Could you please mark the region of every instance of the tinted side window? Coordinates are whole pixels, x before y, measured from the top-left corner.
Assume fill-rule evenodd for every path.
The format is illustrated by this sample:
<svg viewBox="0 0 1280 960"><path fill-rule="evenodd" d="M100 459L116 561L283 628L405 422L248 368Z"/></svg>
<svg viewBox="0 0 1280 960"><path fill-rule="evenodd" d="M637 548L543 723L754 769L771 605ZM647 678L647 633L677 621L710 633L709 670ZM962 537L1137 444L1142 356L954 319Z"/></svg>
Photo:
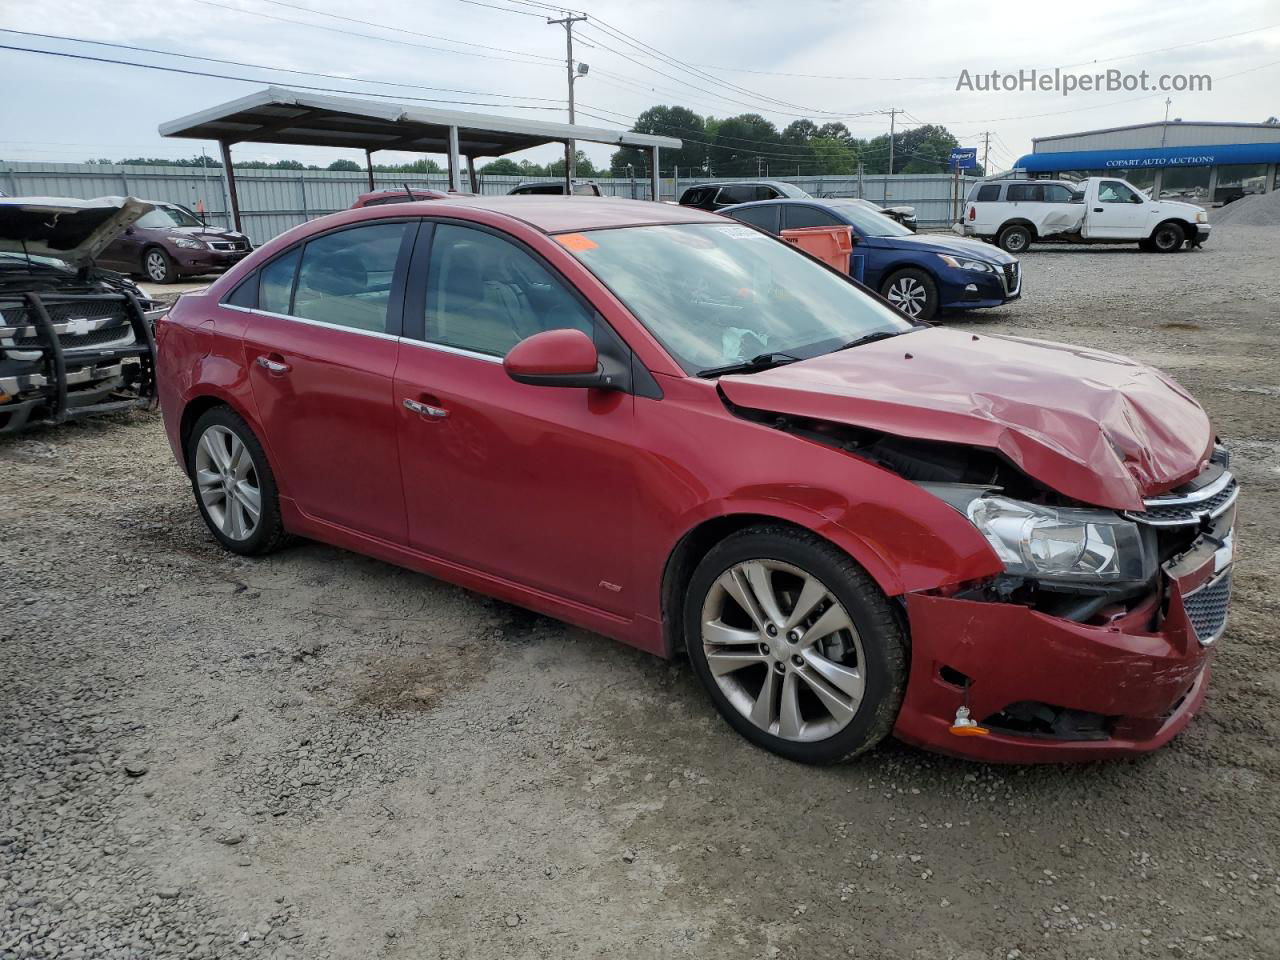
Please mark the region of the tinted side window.
<svg viewBox="0 0 1280 960"><path fill-rule="evenodd" d="M998 202L1000 198L1000 185L996 184L988 184L979 187L975 198L976 202Z"/></svg>
<svg viewBox="0 0 1280 960"><path fill-rule="evenodd" d="M295 274L300 254L300 248L296 248L272 261L260 270L260 276L257 307L264 311L281 314L289 314Z"/></svg>
<svg viewBox="0 0 1280 960"><path fill-rule="evenodd" d="M1044 198L1044 186L1037 184L1012 184L1007 187L1007 200L1011 202L1016 201L1023 201L1042 202Z"/></svg>
<svg viewBox="0 0 1280 960"><path fill-rule="evenodd" d="M305 244L291 313L296 316L365 331L386 332L391 289L406 224L399 222L374 224L340 231L319 237Z"/></svg>
<svg viewBox="0 0 1280 960"><path fill-rule="evenodd" d="M830 213L815 207L804 205L786 205L784 213L784 229L812 227L846 226Z"/></svg>
<svg viewBox="0 0 1280 960"><path fill-rule="evenodd" d="M731 212L735 219L757 226L774 234L778 233L779 215L780 208L776 205L749 207Z"/></svg>
<svg viewBox="0 0 1280 960"><path fill-rule="evenodd" d="M755 189L748 186L733 185L721 187L715 202L719 205L727 205L753 201L757 198Z"/></svg>
<svg viewBox="0 0 1280 960"><path fill-rule="evenodd" d="M715 188L698 187L686 190L679 202L683 205L703 206L707 205L714 195Z"/></svg>
<svg viewBox="0 0 1280 960"><path fill-rule="evenodd" d="M776 199L782 196L775 188L767 186L760 186L755 188L755 199L762 200Z"/></svg>
<svg viewBox="0 0 1280 960"><path fill-rule="evenodd" d="M438 224L434 233L426 294L426 339L431 342L500 357L522 339L544 330L572 328L593 334L593 315L540 261L515 244L487 232L450 224Z"/></svg>
<svg viewBox="0 0 1280 960"><path fill-rule="evenodd" d="M1060 203L1070 202L1072 198L1072 191L1064 185L1060 184L1051 184L1044 187L1044 198L1047 202Z"/></svg>

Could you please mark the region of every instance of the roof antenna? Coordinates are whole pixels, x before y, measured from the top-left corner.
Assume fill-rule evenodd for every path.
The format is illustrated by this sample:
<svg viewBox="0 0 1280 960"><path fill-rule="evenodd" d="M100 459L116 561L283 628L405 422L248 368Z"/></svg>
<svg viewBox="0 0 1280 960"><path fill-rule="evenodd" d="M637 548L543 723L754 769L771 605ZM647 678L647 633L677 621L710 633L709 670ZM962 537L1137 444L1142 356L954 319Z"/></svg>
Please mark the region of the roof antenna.
<svg viewBox="0 0 1280 960"><path fill-rule="evenodd" d="M417 200L413 193L407 182L402 182L403 187L410 202L411 201Z"/></svg>

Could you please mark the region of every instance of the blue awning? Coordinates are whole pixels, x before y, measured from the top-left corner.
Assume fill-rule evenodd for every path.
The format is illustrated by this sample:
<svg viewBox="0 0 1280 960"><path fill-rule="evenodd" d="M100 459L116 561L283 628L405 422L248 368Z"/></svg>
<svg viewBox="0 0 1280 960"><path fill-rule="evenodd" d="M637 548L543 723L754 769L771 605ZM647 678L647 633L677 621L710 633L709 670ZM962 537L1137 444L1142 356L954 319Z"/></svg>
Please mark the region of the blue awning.
<svg viewBox="0 0 1280 960"><path fill-rule="evenodd" d="M1030 172L1052 172L1074 170L1132 169L1148 167L1209 166L1233 164L1265 164L1280 163L1280 142L1267 143L1214 145L1207 146L1124 149L1034 153L1020 157L1015 166Z"/></svg>

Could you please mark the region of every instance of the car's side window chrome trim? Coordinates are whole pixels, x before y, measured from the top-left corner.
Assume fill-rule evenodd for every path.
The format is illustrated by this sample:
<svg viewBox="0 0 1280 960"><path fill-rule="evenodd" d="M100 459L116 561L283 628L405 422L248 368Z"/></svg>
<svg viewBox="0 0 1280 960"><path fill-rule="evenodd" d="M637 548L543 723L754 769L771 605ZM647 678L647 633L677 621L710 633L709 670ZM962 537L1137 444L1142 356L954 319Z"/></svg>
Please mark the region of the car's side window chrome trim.
<svg viewBox="0 0 1280 960"><path fill-rule="evenodd" d="M357 335L372 337L385 340L398 341L405 339L395 334L361 329L328 322L268 311L257 308L250 308L224 302L220 306L224 309L254 315L286 320L301 324Z"/></svg>

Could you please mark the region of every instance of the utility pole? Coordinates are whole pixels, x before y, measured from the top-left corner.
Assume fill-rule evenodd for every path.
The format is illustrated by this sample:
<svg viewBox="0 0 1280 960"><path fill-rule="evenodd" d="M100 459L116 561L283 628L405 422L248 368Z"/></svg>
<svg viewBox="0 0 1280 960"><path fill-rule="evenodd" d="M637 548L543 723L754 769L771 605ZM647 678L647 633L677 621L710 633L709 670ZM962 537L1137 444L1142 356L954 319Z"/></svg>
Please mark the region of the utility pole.
<svg viewBox="0 0 1280 960"><path fill-rule="evenodd" d="M894 171L894 137L896 113L905 111L895 108L889 109L890 119L889 159L888 170L888 175L891 177ZM889 190L889 185L890 181L886 179L885 190L885 200L887 201L890 195Z"/></svg>
<svg viewBox="0 0 1280 960"><path fill-rule="evenodd" d="M1165 105L1166 109L1164 119L1164 125L1162 131L1162 140L1161 147L1164 148L1166 144L1167 136L1168 119L1171 102L1171 98L1166 98Z"/></svg>
<svg viewBox="0 0 1280 960"><path fill-rule="evenodd" d="M560 19L548 19L548 24L562 24L566 31L566 61L568 85L568 116L570 125L575 123L575 107L574 90L576 77L573 56L573 24L588 19L585 15L568 15ZM572 195L572 181L576 172L576 142L569 139L566 143L566 195Z"/></svg>
<svg viewBox="0 0 1280 960"><path fill-rule="evenodd" d="M989 148L991 133L988 131L983 133L984 137L983 166L984 177L990 176L990 172L988 164Z"/></svg>

